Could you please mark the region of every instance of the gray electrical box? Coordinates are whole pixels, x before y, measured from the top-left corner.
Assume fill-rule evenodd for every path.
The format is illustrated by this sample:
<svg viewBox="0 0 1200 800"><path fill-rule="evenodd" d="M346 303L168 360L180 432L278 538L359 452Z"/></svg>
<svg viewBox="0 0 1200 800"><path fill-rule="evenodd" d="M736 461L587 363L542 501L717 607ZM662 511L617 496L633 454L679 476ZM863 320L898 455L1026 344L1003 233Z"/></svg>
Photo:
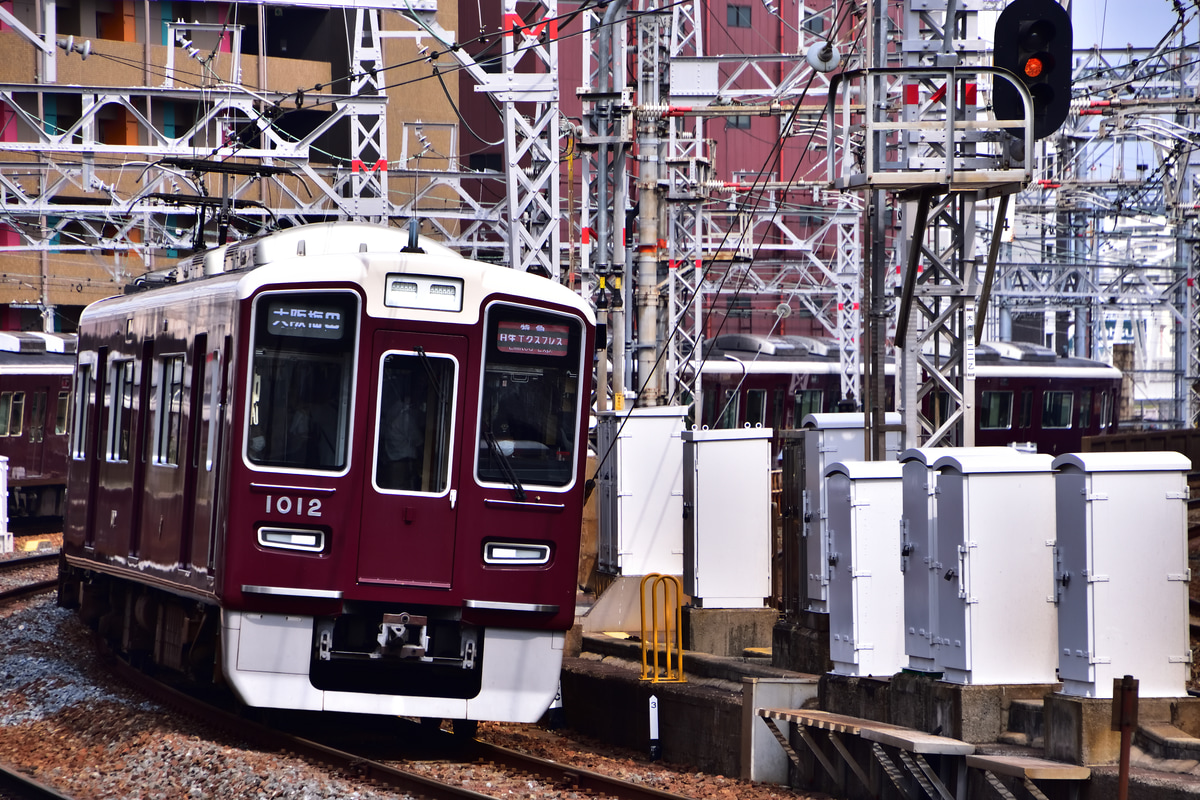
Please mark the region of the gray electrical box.
<svg viewBox="0 0 1200 800"><path fill-rule="evenodd" d="M937 474L932 465L939 458L952 453L991 452L1003 455L1010 449L1002 447L949 448L909 448L901 456L903 495L900 528L901 556L900 560L903 579L905 649L910 670L924 672L939 672L934 645L934 632L937 622L937 592L942 566L937 556L937 508L936 504Z"/></svg>
<svg viewBox="0 0 1200 800"><path fill-rule="evenodd" d="M826 527L827 507L825 501L825 474L828 466L838 462L845 463L864 460L865 436L864 415L860 413L820 413L806 415L802 424L805 431L804 468L803 510L807 571L805 578L808 609L817 612L827 612L829 574L828 563L829 534ZM886 460L892 460L897 456L900 443L900 431L889 431L886 435ZM900 414L892 412L886 415L885 424L900 426Z"/></svg>
<svg viewBox="0 0 1200 800"><path fill-rule="evenodd" d="M1100 452L1063 455L1055 459L1058 531L1054 588L1058 615L1058 665L1065 695L1112 698L1114 680L1130 674L1138 678L1141 697L1186 697L1186 684L1191 671L1187 510L1189 459L1176 452Z"/></svg>
<svg viewBox="0 0 1200 800"><path fill-rule="evenodd" d="M903 606L896 600L901 596L900 541L895 534L900 518L902 502L901 465L895 461L863 461L832 464L827 473L828 527L831 532L829 601L830 656L835 674L889 676L901 671L906 665L903 630Z"/></svg>

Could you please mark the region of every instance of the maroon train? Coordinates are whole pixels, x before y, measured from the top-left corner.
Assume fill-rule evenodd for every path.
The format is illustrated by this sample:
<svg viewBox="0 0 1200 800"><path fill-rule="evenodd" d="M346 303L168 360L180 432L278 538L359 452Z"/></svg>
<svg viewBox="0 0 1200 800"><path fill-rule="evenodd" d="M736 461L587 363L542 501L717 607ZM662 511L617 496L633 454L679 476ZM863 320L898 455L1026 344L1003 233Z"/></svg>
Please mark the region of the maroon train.
<svg viewBox="0 0 1200 800"><path fill-rule="evenodd" d="M8 459L8 517L12 521L61 519L64 513L67 472L67 431L71 378L75 361L75 335L65 334L0 332L0 455Z"/></svg>
<svg viewBox="0 0 1200 800"><path fill-rule="evenodd" d="M574 293L541 277L469 261L430 241L413 248L398 229L353 223L301 226L212 251L179 265L176 283L97 302L81 318L60 598L124 650L167 667L203 675L215 668L248 706L475 720L535 721L555 696L566 630L573 624L582 508L593 317Z"/></svg>
<svg viewBox="0 0 1200 800"><path fill-rule="evenodd" d="M1054 455L1081 450L1082 437L1115 432L1122 376L1118 369L1089 359L1056 356L1050 349L1027 343L982 343L976 350L976 446L1031 444L1040 452ZM798 336L764 336L748 334L724 334L706 342L701 384L700 423L714 428L761 424L773 428L799 428L808 414L837 411L840 397L840 367L836 345L830 340ZM893 366L887 364L888 394L892 395Z"/></svg>

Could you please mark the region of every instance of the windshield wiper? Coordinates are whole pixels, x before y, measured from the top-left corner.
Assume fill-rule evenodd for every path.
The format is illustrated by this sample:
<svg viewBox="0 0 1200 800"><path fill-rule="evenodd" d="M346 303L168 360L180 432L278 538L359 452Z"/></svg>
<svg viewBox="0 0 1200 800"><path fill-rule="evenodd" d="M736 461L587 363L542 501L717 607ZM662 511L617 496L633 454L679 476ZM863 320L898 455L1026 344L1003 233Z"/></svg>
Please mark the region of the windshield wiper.
<svg viewBox="0 0 1200 800"><path fill-rule="evenodd" d="M508 457L500 447L492 432L488 430L485 434L485 440L490 450L497 455L501 471L513 488L515 499L523 502L526 498L525 491Z"/></svg>

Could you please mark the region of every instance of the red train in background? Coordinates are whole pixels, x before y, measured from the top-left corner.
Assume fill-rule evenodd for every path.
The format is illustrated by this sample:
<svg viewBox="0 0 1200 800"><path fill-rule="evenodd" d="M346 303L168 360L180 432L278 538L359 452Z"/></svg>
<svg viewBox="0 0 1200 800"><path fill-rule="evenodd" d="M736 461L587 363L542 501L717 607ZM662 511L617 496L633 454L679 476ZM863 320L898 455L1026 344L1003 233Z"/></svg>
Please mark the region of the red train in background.
<svg viewBox="0 0 1200 800"><path fill-rule="evenodd" d="M76 336L69 334L0 332L0 455L8 459L8 517L15 525L27 521L61 521L64 512L67 471L67 445L68 405L75 358Z"/></svg>
<svg viewBox="0 0 1200 800"><path fill-rule="evenodd" d="M1118 369L1094 360L1058 356L1050 349L1026 342L982 343L976 350L976 445L1032 445L1040 452L1054 455L1080 451L1083 437L1115 432L1122 378ZM841 398L839 354L833 340L799 336L765 336L750 334L724 334L705 342L699 423L714 428L761 424L768 428L799 429L808 413L836 412ZM889 409L893 393L894 369L890 361L887 367Z"/></svg>
<svg viewBox="0 0 1200 800"><path fill-rule="evenodd" d="M178 265L175 282L98 302L81 316L60 598L122 649L166 667L203 676L216 669L246 705L451 719L537 721L556 693L565 634L574 622L594 320L588 307L567 288L533 275L469 261L434 243L412 240L400 230L351 222L301 226L210 251Z"/></svg>

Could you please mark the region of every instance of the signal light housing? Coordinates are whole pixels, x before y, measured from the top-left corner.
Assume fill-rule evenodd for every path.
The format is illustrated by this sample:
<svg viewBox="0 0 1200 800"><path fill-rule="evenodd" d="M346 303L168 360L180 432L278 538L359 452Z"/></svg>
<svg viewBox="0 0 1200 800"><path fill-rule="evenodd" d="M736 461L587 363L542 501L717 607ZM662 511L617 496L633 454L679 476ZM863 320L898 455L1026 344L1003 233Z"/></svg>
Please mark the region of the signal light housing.
<svg viewBox="0 0 1200 800"><path fill-rule="evenodd" d="M1070 15L1056 0L1013 0L998 17L995 35L994 65L1009 71L1028 88L1033 100L1033 121L1034 137L1039 139L1054 133L1065 121L1070 108L1071 92L1071 62L1073 35ZM1025 116L1019 91L1002 79L996 79L994 90L994 109L998 119L1020 119Z"/></svg>

